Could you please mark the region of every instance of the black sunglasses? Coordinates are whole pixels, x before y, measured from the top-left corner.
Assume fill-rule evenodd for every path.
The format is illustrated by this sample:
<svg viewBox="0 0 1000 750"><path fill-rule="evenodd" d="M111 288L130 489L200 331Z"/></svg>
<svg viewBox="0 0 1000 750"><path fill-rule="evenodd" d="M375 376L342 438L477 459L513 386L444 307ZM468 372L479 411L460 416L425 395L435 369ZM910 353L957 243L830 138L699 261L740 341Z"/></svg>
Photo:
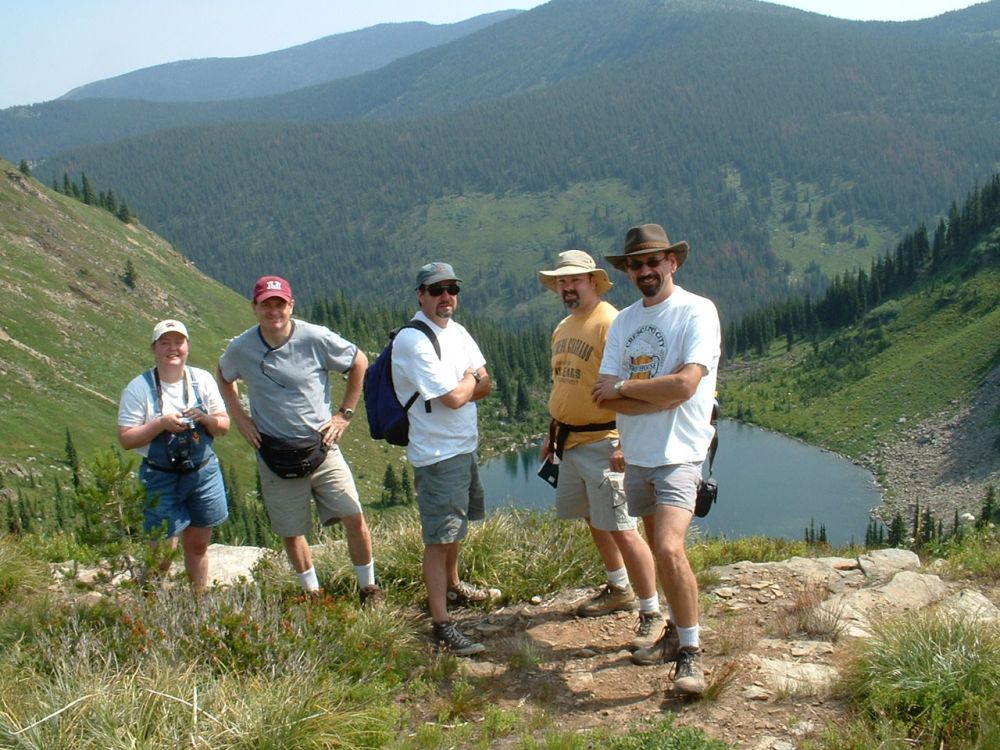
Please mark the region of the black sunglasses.
<svg viewBox="0 0 1000 750"><path fill-rule="evenodd" d="M648 258L644 260L632 259L627 261L627 265L630 270L637 271L643 268L643 266L647 266L651 269L655 269L657 267L667 259L666 256L658 256L660 257Z"/></svg>
<svg viewBox="0 0 1000 750"><path fill-rule="evenodd" d="M457 296L460 292L460 286L456 283L451 283L447 285L439 284L434 284L425 287L425 291L433 297L440 297L445 291L452 296Z"/></svg>

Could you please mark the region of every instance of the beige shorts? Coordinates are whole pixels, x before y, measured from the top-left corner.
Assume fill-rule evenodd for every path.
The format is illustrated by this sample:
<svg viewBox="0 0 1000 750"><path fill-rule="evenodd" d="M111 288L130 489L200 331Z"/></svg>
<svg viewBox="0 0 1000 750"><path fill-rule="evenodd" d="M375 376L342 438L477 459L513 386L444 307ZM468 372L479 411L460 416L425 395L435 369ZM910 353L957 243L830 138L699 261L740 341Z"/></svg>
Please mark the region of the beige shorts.
<svg viewBox="0 0 1000 750"><path fill-rule="evenodd" d="M336 523L343 518L359 514L363 512L352 473L338 446L333 444L323 463L308 477L285 479L274 474L258 456L258 466L264 503L267 510L274 533L284 538L307 535L312 529L311 501L314 500L321 523L325 525Z"/></svg>
<svg viewBox="0 0 1000 750"><path fill-rule="evenodd" d="M610 440L603 440L579 445L565 451L559 466L559 477L556 492L556 516L561 519L589 518L593 527L605 531L623 531L635 529L637 525L636 519L629 515L624 491L622 474L609 472L609 460L612 450Z"/></svg>

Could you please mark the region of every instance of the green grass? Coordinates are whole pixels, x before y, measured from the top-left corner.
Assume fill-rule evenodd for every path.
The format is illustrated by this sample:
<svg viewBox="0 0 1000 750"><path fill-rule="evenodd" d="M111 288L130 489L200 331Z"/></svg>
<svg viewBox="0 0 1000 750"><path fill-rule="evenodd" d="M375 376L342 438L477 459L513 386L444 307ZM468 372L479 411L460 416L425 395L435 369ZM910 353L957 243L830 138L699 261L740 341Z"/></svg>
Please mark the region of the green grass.
<svg viewBox="0 0 1000 750"><path fill-rule="evenodd" d="M925 615L882 624L870 642L866 644L847 681L847 691L858 711L873 725L901 728L917 747L972 747L988 732L996 733L996 718L1000 703L1000 629L997 625L952 617Z"/></svg>
<svg viewBox="0 0 1000 750"><path fill-rule="evenodd" d="M736 363L722 373L721 398L727 413L750 409L753 423L853 456L859 456L914 421L939 412L972 393L986 373L1000 360L1000 269L981 270L974 278L944 280L925 286L920 292L874 309L864 321L839 336L841 342L860 341L879 326L886 346L880 351L846 357L841 365L818 364L809 343L800 342L788 353L784 343L774 343L766 357L758 360ZM819 343L820 354L835 344L833 339Z"/></svg>

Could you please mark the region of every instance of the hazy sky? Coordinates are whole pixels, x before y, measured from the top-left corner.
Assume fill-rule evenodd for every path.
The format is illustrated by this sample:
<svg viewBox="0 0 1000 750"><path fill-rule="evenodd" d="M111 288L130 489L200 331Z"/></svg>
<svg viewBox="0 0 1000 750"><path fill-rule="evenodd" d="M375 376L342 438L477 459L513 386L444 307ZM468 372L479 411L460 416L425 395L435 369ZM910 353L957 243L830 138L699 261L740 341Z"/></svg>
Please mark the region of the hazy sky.
<svg viewBox="0 0 1000 750"><path fill-rule="evenodd" d="M270 0L21 0L0 0L0 108L52 100L81 85L165 62L206 57L238 57L274 51L330 35L386 22L421 21L438 24L455 22L495 10L531 8L541 4L540 0L357 0L293 0L287 4ZM910 20L929 17L975 4L974 0L780 0L780 4L841 18L861 20Z"/></svg>

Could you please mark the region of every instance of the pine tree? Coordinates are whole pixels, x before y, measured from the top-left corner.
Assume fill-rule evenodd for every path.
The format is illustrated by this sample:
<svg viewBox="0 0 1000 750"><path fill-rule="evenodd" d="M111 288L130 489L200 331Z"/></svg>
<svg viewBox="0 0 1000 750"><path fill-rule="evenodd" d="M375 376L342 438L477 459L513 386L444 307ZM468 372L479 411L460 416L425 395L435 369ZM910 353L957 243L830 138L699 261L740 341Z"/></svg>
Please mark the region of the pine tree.
<svg viewBox="0 0 1000 750"><path fill-rule="evenodd" d="M125 262L124 271L122 277L123 283L130 289L135 289L137 284L137 273L131 258L127 258Z"/></svg>
<svg viewBox="0 0 1000 750"><path fill-rule="evenodd" d="M74 490L79 490L80 486L80 474L79 457L72 440L71 434L68 427L65 428L65 446L66 462L71 471Z"/></svg>
<svg viewBox="0 0 1000 750"><path fill-rule="evenodd" d="M19 163L18 169L23 175L27 177L31 177L31 171L27 161L23 159Z"/></svg>
<svg viewBox="0 0 1000 750"><path fill-rule="evenodd" d="M88 205L98 205L97 197L94 191L93 187L84 173L81 173L82 189L82 201Z"/></svg>
<svg viewBox="0 0 1000 750"><path fill-rule="evenodd" d="M124 223L129 224L134 223L135 217L131 211L126 201L122 200L117 214L117 218Z"/></svg>

